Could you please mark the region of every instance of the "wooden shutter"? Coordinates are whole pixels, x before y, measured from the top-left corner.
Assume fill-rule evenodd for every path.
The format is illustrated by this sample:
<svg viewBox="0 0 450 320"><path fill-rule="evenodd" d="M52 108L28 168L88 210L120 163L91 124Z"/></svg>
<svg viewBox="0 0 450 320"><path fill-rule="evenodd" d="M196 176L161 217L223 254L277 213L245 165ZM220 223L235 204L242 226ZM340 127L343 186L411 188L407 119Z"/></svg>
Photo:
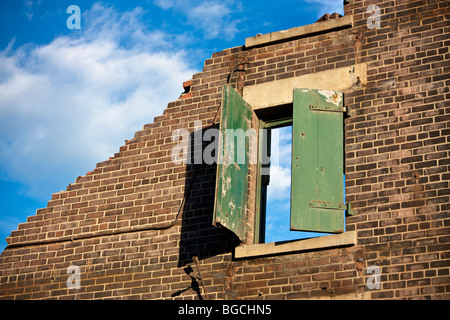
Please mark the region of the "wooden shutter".
<svg viewBox="0 0 450 320"><path fill-rule="evenodd" d="M347 208L344 202L344 187L343 183L344 165L343 134L343 97L342 92L305 89L294 89L293 119L293 135L291 205L291 230L336 233L344 232L344 212Z"/></svg>
<svg viewBox="0 0 450 320"><path fill-rule="evenodd" d="M236 139L235 133L239 132L248 135L251 129L251 123L252 109L242 98L234 88L230 86L224 86L223 88L219 143L215 203L213 223L214 226L220 225L232 231L238 236L241 241L245 241L246 227L246 216L248 185L249 143L249 139L245 138L245 147L243 155L242 152L242 139Z"/></svg>

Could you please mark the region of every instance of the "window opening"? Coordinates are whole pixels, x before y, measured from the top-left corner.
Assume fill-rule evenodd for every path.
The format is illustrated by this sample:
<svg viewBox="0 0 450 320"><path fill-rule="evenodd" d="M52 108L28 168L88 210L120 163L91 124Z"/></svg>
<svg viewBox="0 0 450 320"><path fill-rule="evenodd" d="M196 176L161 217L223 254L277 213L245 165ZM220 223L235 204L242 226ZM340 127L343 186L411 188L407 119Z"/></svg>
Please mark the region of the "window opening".
<svg viewBox="0 0 450 320"><path fill-rule="evenodd" d="M261 176L261 201L263 202L261 214L265 216L260 220L265 224L262 229L264 236L260 237L260 241L264 243L297 240L322 236L330 234L326 233L295 231L290 230L291 198L291 178L292 156L292 124L280 127L272 128L266 128L264 151L270 159L270 163L262 163Z"/></svg>
<svg viewBox="0 0 450 320"><path fill-rule="evenodd" d="M315 237L330 234L345 232L344 212L350 215L354 214L349 204L345 203L344 187L343 120L343 94L338 91L303 89L294 89L293 104L291 109L284 105L284 110L292 110L292 112L277 112L275 117L269 110L258 116L260 120L258 173L258 188L256 194L257 209L254 224L254 243L275 242ZM248 197L250 152L243 152L245 161L234 162L236 145L233 134L229 136L227 132L252 133L252 108L232 86L224 86L223 91L221 113L218 160L213 225L226 228L236 234L243 243L248 232L246 215ZM290 219L286 229L287 235L279 236L273 231L272 220L285 219L289 214ZM271 200L278 198L285 200L281 204ZM246 144L245 149L250 151L250 144ZM283 213L278 213L278 209L283 209ZM291 155L285 152L290 149ZM270 158L271 151L275 156Z"/></svg>

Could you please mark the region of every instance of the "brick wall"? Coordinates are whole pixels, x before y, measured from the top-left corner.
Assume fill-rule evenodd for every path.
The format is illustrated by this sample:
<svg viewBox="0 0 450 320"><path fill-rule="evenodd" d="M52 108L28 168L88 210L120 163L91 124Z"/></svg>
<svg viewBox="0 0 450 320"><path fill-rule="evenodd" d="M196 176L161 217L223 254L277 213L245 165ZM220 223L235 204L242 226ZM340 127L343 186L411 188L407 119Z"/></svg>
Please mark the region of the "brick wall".
<svg viewBox="0 0 450 320"><path fill-rule="evenodd" d="M78 178L63 192L53 194L46 208L40 209L7 238L9 245L0 256L0 298L5 299L310 299L328 298L395 299L449 299L449 246L450 174L449 39L449 1L420 0L370 1L354 0L345 5L345 16L353 15L353 27L310 35L253 48L237 47L215 53L205 63L203 70L183 85L188 89L177 101L169 103L163 115L146 125L110 159L98 164L94 170ZM216 125L222 86L229 82L241 92L246 87L353 65L367 63L367 84L344 91L348 114L345 127L346 196L357 214L347 218L346 229L357 233L357 245L244 259L234 259L233 250L240 243L230 231L212 227L215 189L216 165L201 164L179 165L172 162L171 153L178 141L172 141L172 133L178 129L187 129L192 133ZM247 244L251 244L254 238L255 184L256 169L250 167ZM367 29L367 7L377 3L381 12L381 29ZM379 266L381 273L381 289L370 290L366 284L368 266ZM76 289L68 289L68 268L71 264L79 267L81 286ZM194 128L194 121L202 121L204 128Z"/></svg>

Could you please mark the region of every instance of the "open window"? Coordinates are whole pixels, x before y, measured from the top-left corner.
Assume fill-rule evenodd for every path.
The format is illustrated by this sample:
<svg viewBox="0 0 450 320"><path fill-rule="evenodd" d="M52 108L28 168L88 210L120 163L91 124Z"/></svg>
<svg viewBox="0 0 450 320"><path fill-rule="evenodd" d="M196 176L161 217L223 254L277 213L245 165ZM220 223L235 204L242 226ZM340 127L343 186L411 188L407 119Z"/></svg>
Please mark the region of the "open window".
<svg viewBox="0 0 450 320"><path fill-rule="evenodd" d="M259 154L257 161L259 171L258 178L256 225L255 229L260 232L255 237L257 243L264 242L264 230L267 207L267 190L271 179L280 179L279 175L274 176L274 167L270 168L271 137L275 129L286 127L291 128L292 138L290 199L290 230L295 231L317 232L325 234L343 233L345 228L345 219L344 212L351 212L345 203L343 177L344 172L343 127L343 96L341 92L309 89L295 89L291 116L282 118L273 118L269 121L262 121L258 136ZM216 197L213 224L218 224L231 230L244 242L245 235L249 164L252 152L246 152L244 162L237 160L239 145L243 145L249 150L252 138L251 120L252 112L250 107L231 86L225 86L223 90L222 108L216 188ZM238 136L229 132L244 132L245 141L235 141Z"/></svg>
<svg viewBox="0 0 450 320"><path fill-rule="evenodd" d="M256 218L258 231L255 241L257 243L266 243L295 240L317 237L330 234L318 232L291 230L291 207L292 203L291 199L292 161L292 117L284 120L260 121L261 133L260 137L261 147L259 177L258 195L259 211Z"/></svg>

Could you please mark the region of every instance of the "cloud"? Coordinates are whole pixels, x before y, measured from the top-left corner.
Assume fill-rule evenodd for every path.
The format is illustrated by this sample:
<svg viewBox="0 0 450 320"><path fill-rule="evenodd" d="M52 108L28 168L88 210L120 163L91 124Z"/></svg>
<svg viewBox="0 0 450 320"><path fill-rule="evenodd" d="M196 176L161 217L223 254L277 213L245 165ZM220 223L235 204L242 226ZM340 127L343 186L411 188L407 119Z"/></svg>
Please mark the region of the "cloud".
<svg viewBox="0 0 450 320"><path fill-rule="evenodd" d="M238 26L242 19L237 17L242 10L242 6L239 1L231 0L208 0L198 3L197 1L189 0L154 0L153 4L164 10L172 9L186 18L186 23L203 32L206 39L221 39L232 40L239 31Z"/></svg>
<svg viewBox="0 0 450 320"><path fill-rule="evenodd" d="M292 126L289 126L271 130L271 165L277 165L287 168L291 168L292 140Z"/></svg>
<svg viewBox="0 0 450 320"><path fill-rule="evenodd" d="M164 10L167 10L173 7L174 6L175 0L154 0L153 3L155 5L159 7Z"/></svg>
<svg viewBox="0 0 450 320"><path fill-rule="evenodd" d="M176 50L177 45L164 40L172 37L157 31L149 31L140 19L145 12L139 8L120 14L113 8L95 4L85 14L88 18L80 36L61 36L44 45L25 45L14 50L11 45L0 53L0 161L0 175L4 178L22 183L27 190L27 195L47 199L55 189L55 185L65 188L76 176L84 174L95 167L95 163L105 160L116 152L126 139L132 138L135 132L141 129L144 124L153 122L153 118L161 114L169 102L175 100L182 91L182 82L190 78L195 71L190 68L185 52Z"/></svg>
<svg viewBox="0 0 450 320"><path fill-rule="evenodd" d="M187 12L188 23L192 24L199 28L204 30L206 37L210 39L215 38L224 38L231 40L238 31L237 26L240 20L233 16L237 8L233 8L233 2L221 1L205 1Z"/></svg>
<svg viewBox="0 0 450 320"><path fill-rule="evenodd" d="M289 200L290 196L291 176L291 169L279 166L270 166L270 181L267 193L268 201L277 200Z"/></svg>

